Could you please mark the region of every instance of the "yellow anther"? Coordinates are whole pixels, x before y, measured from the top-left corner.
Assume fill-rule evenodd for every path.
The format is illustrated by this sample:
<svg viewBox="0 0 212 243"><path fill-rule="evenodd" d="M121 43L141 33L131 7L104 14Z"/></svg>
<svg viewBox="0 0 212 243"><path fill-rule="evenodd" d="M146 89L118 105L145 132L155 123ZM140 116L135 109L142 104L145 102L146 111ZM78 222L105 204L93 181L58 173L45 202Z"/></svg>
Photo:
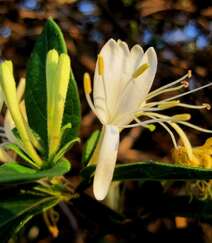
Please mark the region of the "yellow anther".
<svg viewBox="0 0 212 243"><path fill-rule="evenodd" d="M144 64L143 64L135 70L135 71L132 76L133 78L134 79L135 79L143 73L144 73L145 70L149 68L150 65L146 63Z"/></svg>
<svg viewBox="0 0 212 243"><path fill-rule="evenodd" d="M186 80L185 80L180 83L186 88L190 87L189 86L189 82Z"/></svg>
<svg viewBox="0 0 212 243"><path fill-rule="evenodd" d="M172 116L172 121L177 121L175 122L180 121L187 121L191 119L191 115L187 113L183 113L185 114L179 114Z"/></svg>
<svg viewBox="0 0 212 243"><path fill-rule="evenodd" d="M83 82L84 86L84 90L86 94L90 94L92 91L91 82L90 75L87 73L84 74Z"/></svg>
<svg viewBox="0 0 212 243"><path fill-rule="evenodd" d="M181 102L178 100L173 100L175 101L165 102L163 103L158 105L158 108L165 109L171 108L176 106Z"/></svg>
<svg viewBox="0 0 212 243"><path fill-rule="evenodd" d="M192 76L192 70L188 70L188 78L191 78Z"/></svg>
<svg viewBox="0 0 212 243"><path fill-rule="evenodd" d="M101 77L104 73L104 61L102 56L100 54L98 57L98 73Z"/></svg>
<svg viewBox="0 0 212 243"><path fill-rule="evenodd" d="M211 108L211 105L207 103L203 103L202 105L208 110L212 109Z"/></svg>

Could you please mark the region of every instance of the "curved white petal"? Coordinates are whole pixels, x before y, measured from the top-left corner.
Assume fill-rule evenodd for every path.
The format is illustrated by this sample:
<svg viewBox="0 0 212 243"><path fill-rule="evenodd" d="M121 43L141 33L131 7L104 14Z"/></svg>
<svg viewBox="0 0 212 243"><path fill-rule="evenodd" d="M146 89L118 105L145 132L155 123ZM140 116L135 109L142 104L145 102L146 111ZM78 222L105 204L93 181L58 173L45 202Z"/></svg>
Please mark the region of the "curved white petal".
<svg viewBox="0 0 212 243"><path fill-rule="evenodd" d="M130 80L134 72L140 65L142 58L144 54L143 48L139 45L137 44L133 46L130 51L130 55L128 59L128 66L129 78Z"/></svg>
<svg viewBox="0 0 212 243"><path fill-rule="evenodd" d="M118 127L108 125L103 127L103 131L101 144L98 155L97 161L97 165L94 177L93 188L94 195L97 200L103 200L107 194L110 185L112 180L114 170L117 157L119 141L119 131Z"/></svg>
<svg viewBox="0 0 212 243"><path fill-rule="evenodd" d="M114 120L113 124L119 125L123 125L127 124L132 120L132 116L135 111L139 108L140 104L144 101L146 96L151 88L156 72L157 68L157 56L155 52L154 48L150 47L145 53L141 59L139 66L140 66L144 64L148 64L149 66L144 72L135 79L131 80L128 84L122 95L122 97L119 96L120 100L119 107L117 111L116 119ZM121 119L119 118L122 117Z"/></svg>
<svg viewBox="0 0 212 243"><path fill-rule="evenodd" d="M114 115L114 111L116 110L116 105L119 98L119 93L125 85L127 77L126 74L127 74L128 66L127 60L130 53L126 43L119 41L117 42L111 38L103 47L99 55L103 57L104 69L103 76L98 75L98 61L97 61L94 78L94 92L93 90L95 108L96 108L98 116L107 123L109 122Z"/></svg>

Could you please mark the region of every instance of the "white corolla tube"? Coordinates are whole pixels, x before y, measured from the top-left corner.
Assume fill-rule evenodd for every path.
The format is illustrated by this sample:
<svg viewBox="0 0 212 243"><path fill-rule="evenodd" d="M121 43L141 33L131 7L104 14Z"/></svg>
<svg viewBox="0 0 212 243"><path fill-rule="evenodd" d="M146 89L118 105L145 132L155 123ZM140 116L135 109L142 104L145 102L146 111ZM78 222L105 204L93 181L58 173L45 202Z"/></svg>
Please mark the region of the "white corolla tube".
<svg viewBox="0 0 212 243"><path fill-rule="evenodd" d="M97 147L100 149L97 151L95 156L97 156L96 160L97 164L94 178L93 191L95 196L97 200L103 200L105 197L107 193L112 180L113 174L114 171L117 158L118 149L119 143L119 131L118 127L111 125L105 125L103 128L102 134L101 145Z"/></svg>

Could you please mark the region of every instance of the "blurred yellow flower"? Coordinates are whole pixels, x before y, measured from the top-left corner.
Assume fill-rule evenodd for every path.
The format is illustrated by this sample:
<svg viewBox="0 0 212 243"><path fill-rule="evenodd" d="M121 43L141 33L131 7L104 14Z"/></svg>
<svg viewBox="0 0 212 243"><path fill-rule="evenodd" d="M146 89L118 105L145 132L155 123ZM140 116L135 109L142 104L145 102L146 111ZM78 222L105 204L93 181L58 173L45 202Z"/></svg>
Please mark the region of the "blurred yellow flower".
<svg viewBox="0 0 212 243"><path fill-rule="evenodd" d="M205 168L211 168L212 170L212 137L210 138L208 138L205 143L201 146L195 147L192 149L193 156L193 160L195 160L196 161L192 161L192 158L189 158L189 157L186 150L184 146L178 146L177 148L173 149L172 154L173 159L175 162L184 164L188 165L192 165L197 162L198 162L198 166Z"/></svg>

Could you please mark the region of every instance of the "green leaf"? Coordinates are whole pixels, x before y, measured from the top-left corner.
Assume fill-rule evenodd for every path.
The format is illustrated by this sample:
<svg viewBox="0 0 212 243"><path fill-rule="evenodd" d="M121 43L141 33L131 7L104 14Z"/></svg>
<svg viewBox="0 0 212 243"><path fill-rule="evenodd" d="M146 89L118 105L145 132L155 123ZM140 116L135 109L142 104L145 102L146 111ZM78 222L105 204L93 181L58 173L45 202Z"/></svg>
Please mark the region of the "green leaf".
<svg viewBox="0 0 212 243"><path fill-rule="evenodd" d="M60 176L66 173L70 170L70 165L69 161L62 159L64 160L58 161L58 162L55 166L49 169L37 170L33 169L17 163L18 162L12 162L6 163L0 166L0 183L3 184L7 183L28 182L37 180L46 177L50 178L56 176Z"/></svg>
<svg viewBox="0 0 212 243"><path fill-rule="evenodd" d="M100 131L98 130L97 130L93 132L86 142L82 153L82 161L81 161L84 166L86 166L86 165L89 161L91 157L92 153L93 153L98 141L100 135Z"/></svg>
<svg viewBox="0 0 212 243"><path fill-rule="evenodd" d="M1 199L0 204L0 238L2 243L6 243L12 234L16 233L34 216L56 205L59 201L59 199L53 196L41 197L29 195L18 195L15 197L5 199Z"/></svg>
<svg viewBox="0 0 212 243"><path fill-rule="evenodd" d="M33 130L41 137L44 146L47 151L47 108L46 85L46 74L45 72L46 58L48 51L52 49L56 49L60 53L67 53L66 45L61 31L57 24L50 18L46 23L43 31L40 35L36 43L30 58L27 66L25 98L26 108L29 124L32 130ZM71 74L65 105L64 115L63 120L63 125L70 123L72 124L72 128L67 129L63 137L65 138L64 141L70 140L77 136L79 128L80 118L80 104L78 92L75 80L73 74Z"/></svg>
<svg viewBox="0 0 212 243"><path fill-rule="evenodd" d="M120 164L116 166L114 173L113 180L162 180L166 179L177 180L203 180L212 179L212 169L197 168L180 165L164 163L160 162L148 161L146 162L141 162L124 164ZM82 170L81 174L83 177L88 179L91 176L95 169L95 166L89 166Z"/></svg>
<svg viewBox="0 0 212 243"><path fill-rule="evenodd" d="M79 142L80 140L80 138L77 138L73 139L65 144L57 153L54 158L53 161L55 163L61 159L68 150L72 147L75 142Z"/></svg>
<svg viewBox="0 0 212 243"><path fill-rule="evenodd" d="M9 149L13 151L18 155L20 156L20 158L24 159L24 161L28 162L30 164L34 164L34 162L26 155L28 154L24 154L26 153L20 149L22 148L19 148L16 144L8 143L10 144L6 144L5 143L4 148Z"/></svg>

